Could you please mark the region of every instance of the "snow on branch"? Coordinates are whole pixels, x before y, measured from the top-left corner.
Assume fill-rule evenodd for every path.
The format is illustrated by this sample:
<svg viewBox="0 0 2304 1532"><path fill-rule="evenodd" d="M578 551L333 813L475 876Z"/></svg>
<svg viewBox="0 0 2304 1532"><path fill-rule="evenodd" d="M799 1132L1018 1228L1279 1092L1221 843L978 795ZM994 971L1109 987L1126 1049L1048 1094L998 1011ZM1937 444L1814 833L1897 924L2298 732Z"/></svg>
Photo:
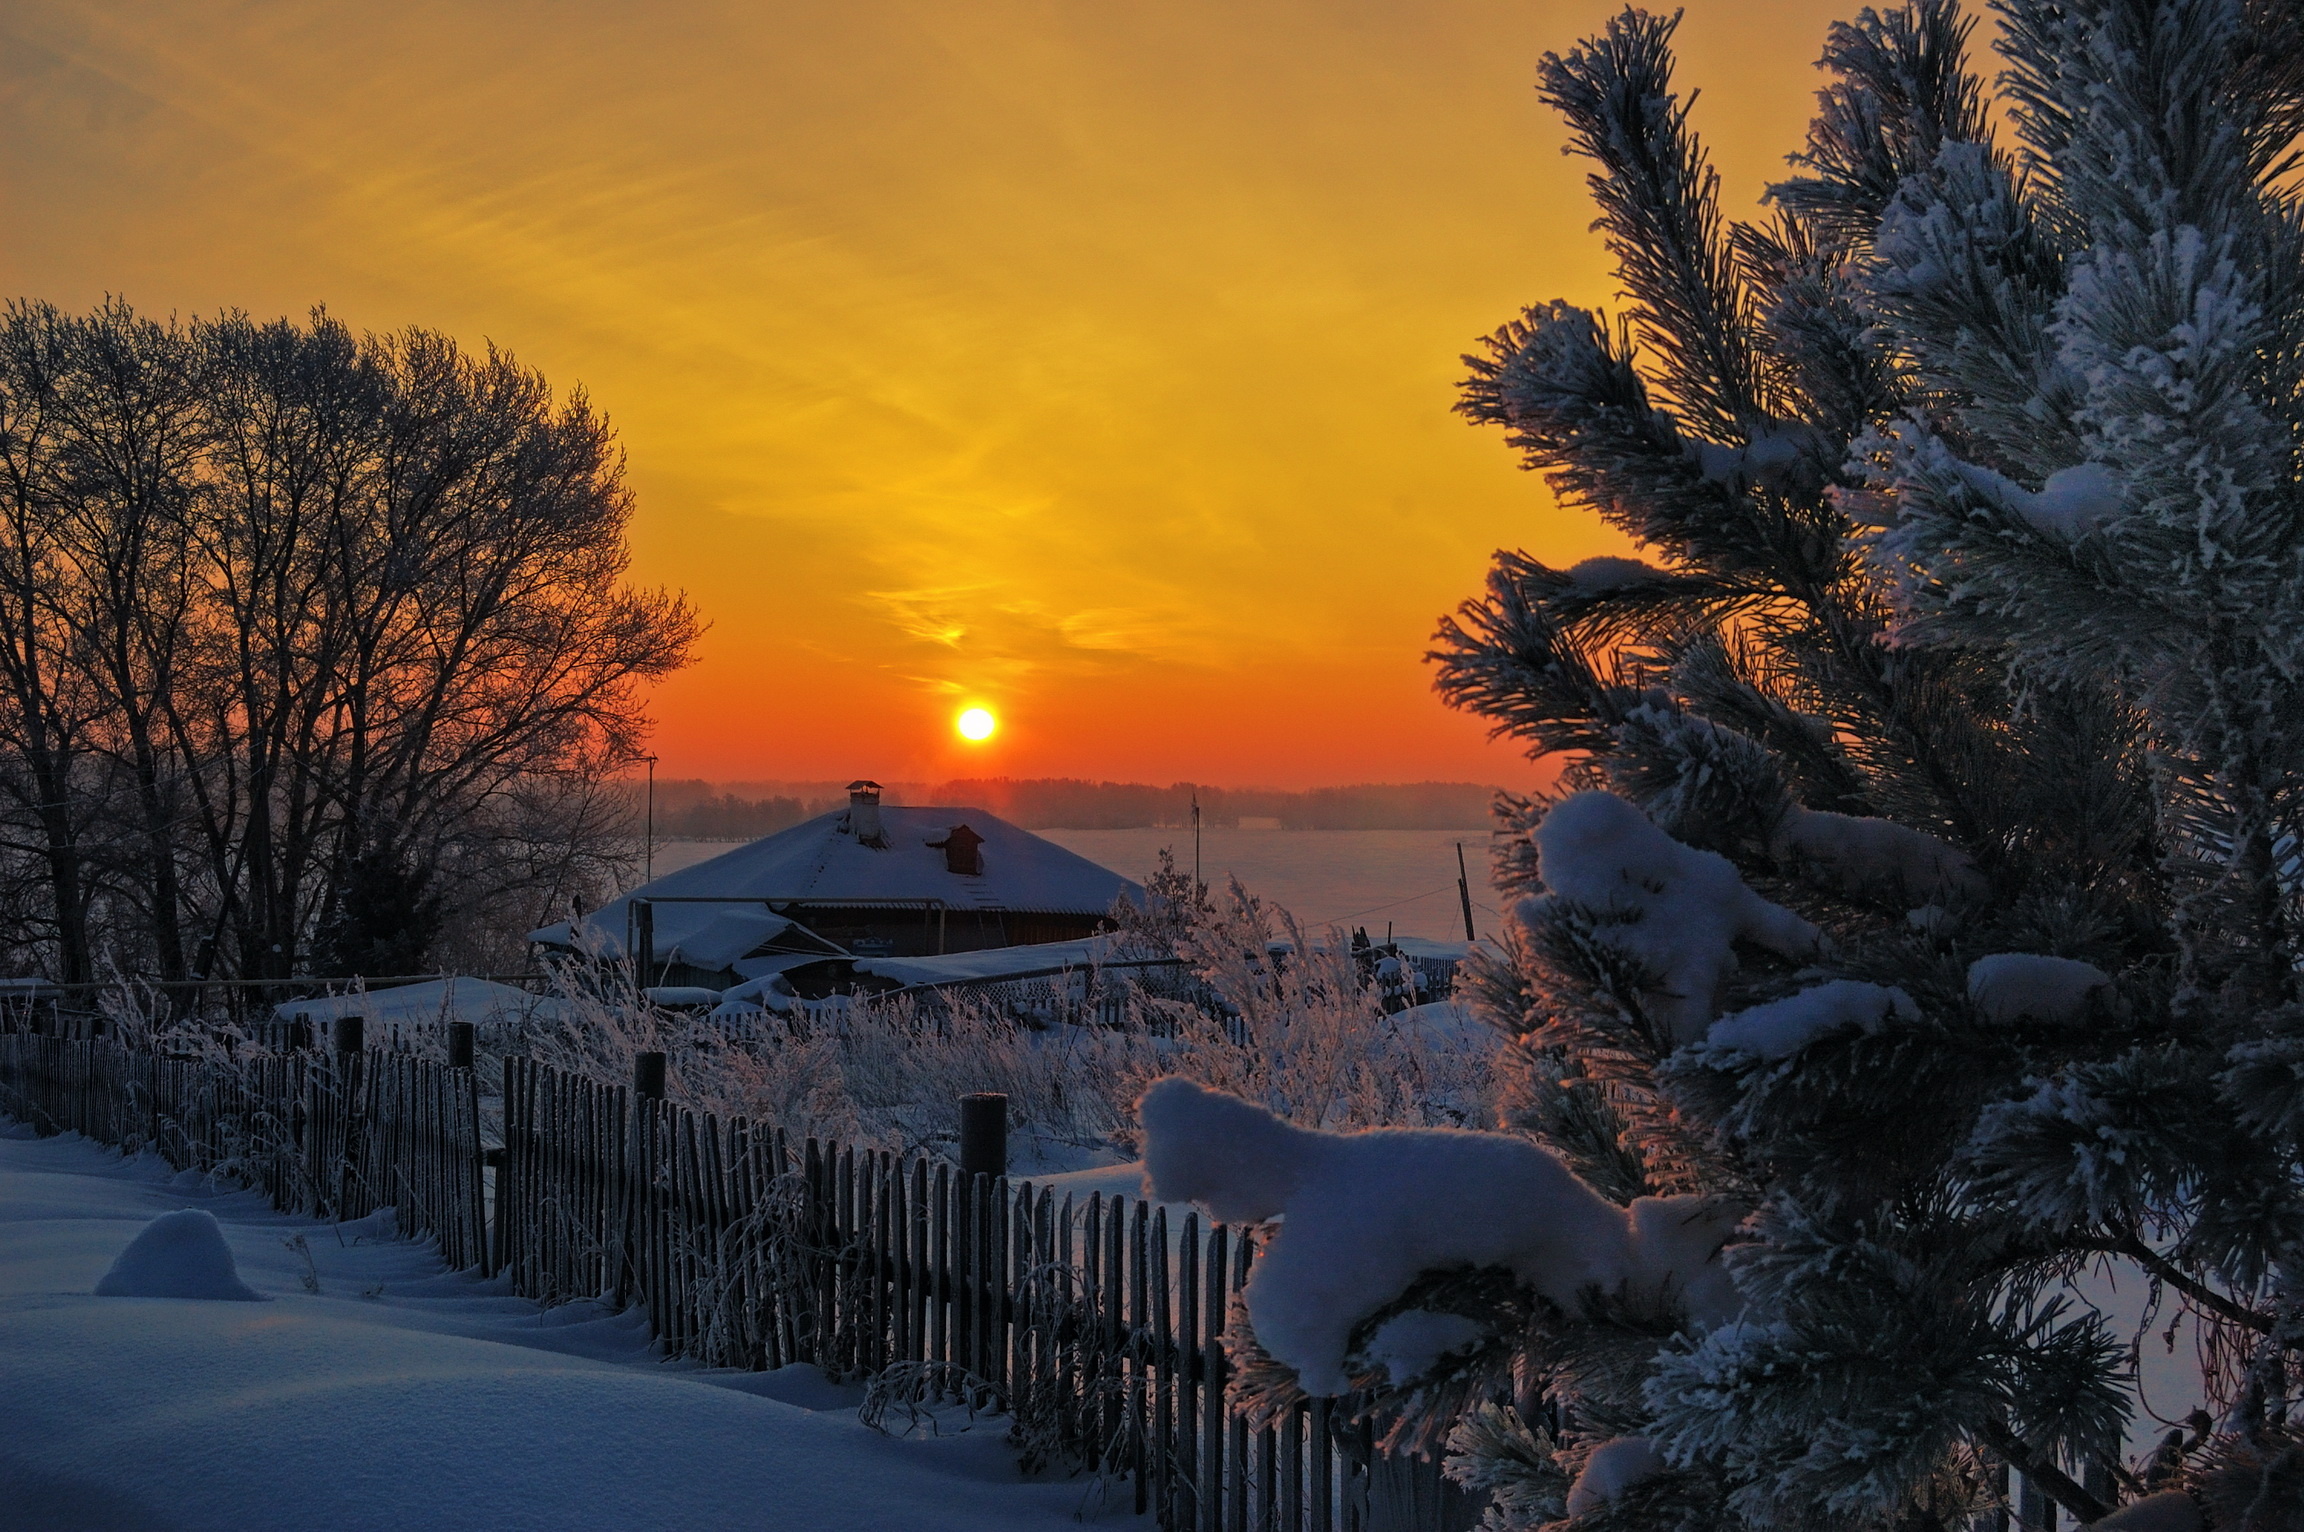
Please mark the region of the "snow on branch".
<svg viewBox="0 0 2304 1532"><path fill-rule="evenodd" d="M1546 815L1535 837L1548 896L1615 917L1598 931L1599 939L1658 974L1661 986L1643 997L1655 1019L1680 1043L1700 1037L1716 1012L1719 987L1736 962L1733 943L1747 939L1793 959L1816 952L1821 934L1811 923L1755 894L1725 857L1683 845L1659 829L1634 804L1608 791L1586 791L1564 798ZM1542 917L1544 899L1522 903L1517 918L1532 926Z"/></svg>
<svg viewBox="0 0 2304 1532"><path fill-rule="evenodd" d="M1835 980L1774 1001L1727 1015L1712 1024L1698 1050L1711 1059L1728 1055L1774 1062L1791 1057L1822 1036L1841 1031L1880 1032L1891 1019L1915 1023L1922 1018L1917 1005L1903 989L1852 980Z"/></svg>
<svg viewBox="0 0 2304 1532"><path fill-rule="evenodd" d="M1721 1200L1696 1197L1645 1198L1619 1208L1578 1179L1555 1154L1529 1141L1500 1134L1447 1130L1385 1129L1340 1134L1293 1127L1261 1107L1179 1078L1156 1081L1140 1101L1149 1196L1166 1201L1194 1201L1223 1221L1283 1220L1281 1230L1258 1256L1244 1295L1257 1341L1313 1394L1339 1395L1351 1386L1348 1356L1354 1331L1429 1271L1502 1267L1546 1300L1574 1314L1593 1296L1617 1296L1649 1306L1682 1306L1697 1324L1723 1323L1739 1302L1718 1254L1742 1213ZM1368 1349L1403 1365L1424 1365L1469 1339L1462 1327L1435 1315L1382 1327Z"/></svg>
<svg viewBox="0 0 2304 1532"><path fill-rule="evenodd" d="M2075 960L2031 954L1996 954L1977 959L1967 969L1967 992L1972 1005L1989 1020L2006 1024L2026 1019L2055 1023L2076 1019L2084 1013L2092 997L2111 989L2112 979L2095 966Z"/></svg>

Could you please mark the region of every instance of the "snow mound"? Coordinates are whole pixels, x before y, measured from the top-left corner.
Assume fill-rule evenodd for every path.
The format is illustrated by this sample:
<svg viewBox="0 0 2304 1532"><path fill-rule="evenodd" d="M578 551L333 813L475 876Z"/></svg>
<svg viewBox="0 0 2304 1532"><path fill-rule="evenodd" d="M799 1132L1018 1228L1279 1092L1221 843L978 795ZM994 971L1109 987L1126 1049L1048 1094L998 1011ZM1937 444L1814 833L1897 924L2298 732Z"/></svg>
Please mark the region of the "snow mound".
<svg viewBox="0 0 2304 1532"><path fill-rule="evenodd" d="M1663 988L1646 996L1651 1013L1683 1044L1701 1035L1716 1013L1718 986L1735 965L1733 942L1748 939L1795 959L1813 953L1821 935L1811 923L1755 894L1725 857L1684 845L1656 827L1631 801L1596 789L1570 795L1548 811L1535 833L1543 882L1552 895L1622 918L1596 935L1662 976ZM1525 923L1540 911L1543 900L1523 901L1519 916Z"/></svg>
<svg viewBox="0 0 2304 1532"><path fill-rule="evenodd" d="M97 1296L178 1298L262 1302L264 1297L239 1280L234 1258L216 1218L205 1210L185 1209L155 1217L123 1251L93 1289Z"/></svg>
<svg viewBox="0 0 2304 1532"><path fill-rule="evenodd" d="M1828 1033L1853 1029L1876 1034L1890 1017L1907 1021L1920 1020L1919 1007L1903 989L1853 980L1837 980L1723 1017L1711 1025L1702 1045L1708 1054L1734 1054L1769 1061L1786 1059Z"/></svg>
<svg viewBox="0 0 2304 1532"><path fill-rule="evenodd" d="M1285 1216L1285 1225L1258 1256L1244 1294L1257 1339L1314 1394L1346 1392L1346 1353L1353 1328L1402 1293L1420 1273L1457 1266L1504 1267L1555 1304L1572 1309L1593 1289L1655 1304L1683 1303L1699 1322L1717 1323L1735 1311L1734 1289L1716 1255L1736 1219L1722 1205L1698 1198L1640 1199L1629 1211L1605 1200L1544 1147L1506 1135L1439 1129L1385 1129L1340 1134L1294 1127L1261 1107L1177 1077L1151 1085L1140 1102L1148 1191L1157 1201L1195 1201L1222 1222L1251 1222ZM1378 1345L1403 1364L1432 1344L1435 1357L1464 1343L1418 1325Z"/></svg>
<svg viewBox="0 0 2304 1532"><path fill-rule="evenodd" d="M2111 989L2112 979L2100 969L2076 960L2030 954L1996 954L1977 959L1967 970L1967 988L1970 1001L1987 1020L2009 1024L2025 1018L2052 1023L2074 1020L2082 1014L2094 994Z"/></svg>
<svg viewBox="0 0 2304 1532"><path fill-rule="evenodd" d="M1605 1441L1592 1450L1568 1492L1565 1508L1570 1518L1594 1511L1618 1497L1623 1491L1663 1470L1663 1462L1646 1437L1624 1436Z"/></svg>
<svg viewBox="0 0 2304 1532"><path fill-rule="evenodd" d="M340 1238L354 1243L398 1241L401 1237L396 1206L385 1206L360 1219L346 1221L335 1225L335 1231Z"/></svg>

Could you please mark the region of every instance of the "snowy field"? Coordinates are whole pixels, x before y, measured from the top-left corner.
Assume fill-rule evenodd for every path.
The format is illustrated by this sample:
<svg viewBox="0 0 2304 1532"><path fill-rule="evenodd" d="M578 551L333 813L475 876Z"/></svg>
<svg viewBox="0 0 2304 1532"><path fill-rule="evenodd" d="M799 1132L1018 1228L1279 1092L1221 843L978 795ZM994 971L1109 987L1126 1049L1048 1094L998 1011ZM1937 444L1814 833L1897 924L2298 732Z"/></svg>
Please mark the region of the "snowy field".
<svg viewBox="0 0 2304 1532"><path fill-rule="evenodd" d="M1002 1532L1075 1526L1097 1507L1088 1481L1021 1482L999 1423L948 1419L941 1435L886 1436L858 1424L860 1393L801 1366L768 1375L709 1371L656 1362L638 1318L579 1303L544 1312L493 1283L445 1271L427 1246L278 1214L252 1193L218 1189L72 1137L34 1139L0 1119L0 1521L6 1532L179 1532L281 1529L758 1529L762 1532ZM155 1217L188 1207L213 1213L255 1302L92 1295L125 1249ZM1099 1516L1098 1526L1142 1526L1129 1517Z"/></svg>

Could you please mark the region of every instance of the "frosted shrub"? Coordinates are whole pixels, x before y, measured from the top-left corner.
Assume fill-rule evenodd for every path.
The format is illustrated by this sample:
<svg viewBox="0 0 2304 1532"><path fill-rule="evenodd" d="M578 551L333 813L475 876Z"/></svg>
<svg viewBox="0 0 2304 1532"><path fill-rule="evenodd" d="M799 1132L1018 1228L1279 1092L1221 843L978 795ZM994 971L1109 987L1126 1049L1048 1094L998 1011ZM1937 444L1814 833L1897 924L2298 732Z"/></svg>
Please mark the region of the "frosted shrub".
<svg viewBox="0 0 2304 1532"><path fill-rule="evenodd" d="M1486 1121L1490 1050L1477 1028L1415 1012L1388 1015L1339 931L1314 939L1285 911L1267 905L1232 880L1221 897L1204 903L1176 937L1176 951L1235 1015L1229 1019L1155 1001L1138 1006L1139 1019L1168 1021L1175 1029L1174 1045L1143 1062L1160 1074L1182 1076L1262 1104L1290 1123L1311 1127L1434 1126ZM1152 1077L1139 1070L1128 1081L1127 1102Z"/></svg>
<svg viewBox="0 0 2304 1532"><path fill-rule="evenodd" d="M1035 1152L1134 1153L1136 1098L1150 1081L1174 1073L1252 1098L1300 1124L1326 1127L1456 1125L1487 1117L1489 1035L1458 1012L1387 1014L1339 931L1313 940L1284 912L1265 905L1234 883L1222 897L1180 900L1160 919L1122 934L1131 955L1180 957L1203 989L1189 1002L1161 994L1170 970L1151 970L1152 982L1134 991L1119 1025L1033 1025L1016 1018L991 995L963 990L940 996L837 997L794 1015L764 1014L735 1025L647 1004L612 965L592 970L590 984L566 983L552 1014L529 1023L525 1047L541 1064L607 1081L629 1081L638 1052L666 1053L668 1095L695 1108L774 1123L790 1131L908 1153L953 1150L958 1097L975 1092L1004 1093L1021 1164Z"/></svg>

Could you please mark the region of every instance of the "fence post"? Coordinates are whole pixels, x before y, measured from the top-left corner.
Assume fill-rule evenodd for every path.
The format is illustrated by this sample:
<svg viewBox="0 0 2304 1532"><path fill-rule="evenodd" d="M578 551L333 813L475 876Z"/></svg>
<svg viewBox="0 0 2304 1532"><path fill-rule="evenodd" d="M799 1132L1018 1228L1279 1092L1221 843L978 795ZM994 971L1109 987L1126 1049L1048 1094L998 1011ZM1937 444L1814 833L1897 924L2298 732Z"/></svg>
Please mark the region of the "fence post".
<svg viewBox="0 0 2304 1532"><path fill-rule="evenodd" d="M661 1052L640 1052L635 1057L634 1091L637 1097L660 1101L665 1097L666 1055Z"/></svg>
<svg viewBox="0 0 2304 1532"><path fill-rule="evenodd" d="M346 1015L336 1019L334 1023L334 1050L340 1054L358 1054L364 1049L364 1017L357 1015Z"/></svg>
<svg viewBox="0 0 2304 1532"><path fill-rule="evenodd" d="M960 1099L960 1168L965 1175L981 1174L995 1178L1007 1175L1007 1096L997 1093L973 1093Z"/></svg>
<svg viewBox="0 0 2304 1532"><path fill-rule="evenodd" d="M475 1025L467 1021L451 1021L448 1028L448 1066L455 1069L470 1069L474 1066L475 1046Z"/></svg>

